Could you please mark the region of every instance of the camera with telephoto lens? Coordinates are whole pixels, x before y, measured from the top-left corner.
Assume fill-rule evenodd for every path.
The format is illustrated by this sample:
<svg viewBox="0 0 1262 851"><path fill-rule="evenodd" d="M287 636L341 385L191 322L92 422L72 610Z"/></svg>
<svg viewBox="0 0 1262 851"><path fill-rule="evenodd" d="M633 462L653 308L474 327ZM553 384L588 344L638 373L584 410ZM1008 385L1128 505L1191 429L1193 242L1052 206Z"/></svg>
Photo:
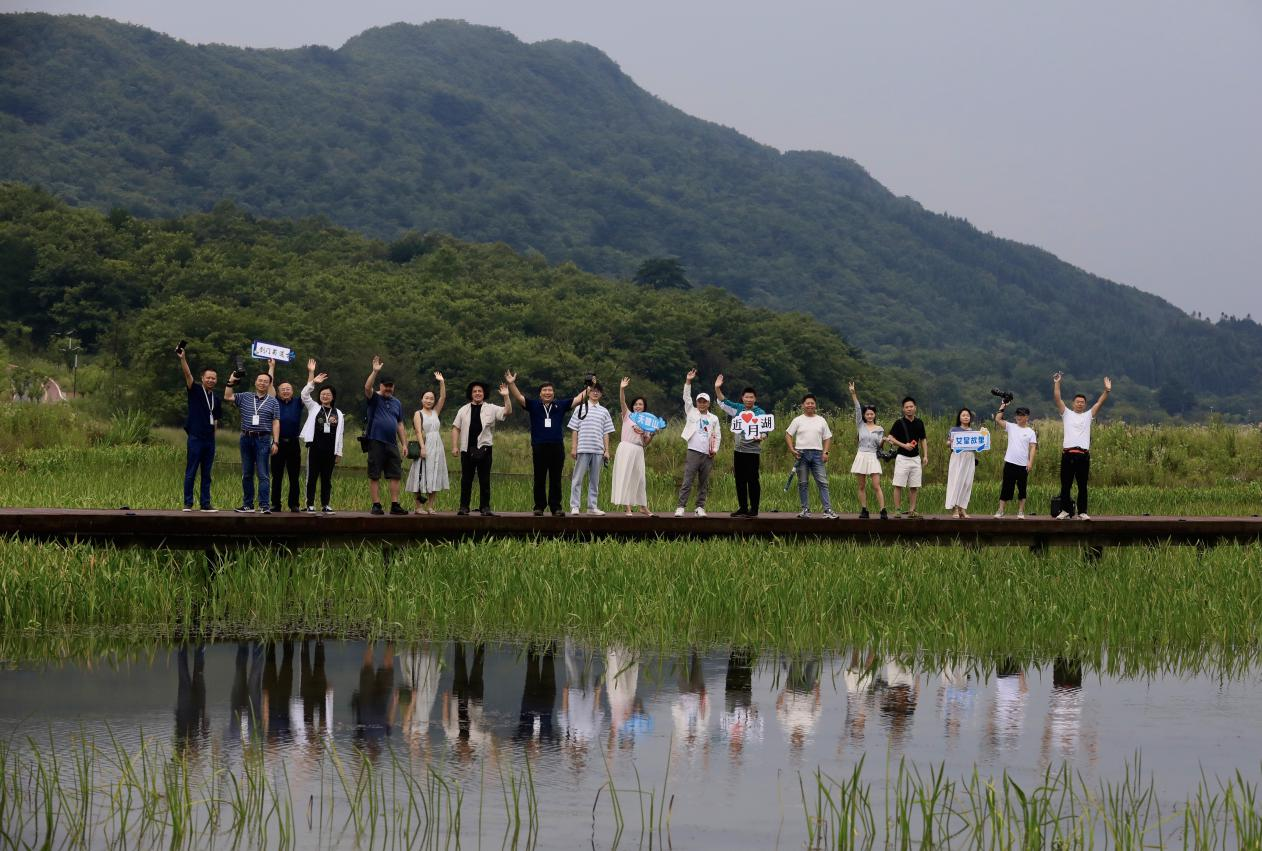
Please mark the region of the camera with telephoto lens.
<svg viewBox="0 0 1262 851"><path fill-rule="evenodd" d="M1014 400L1014 395L1012 392L1001 390L997 388L992 388L990 391L991 395L1001 398L1003 404L1009 404Z"/></svg>

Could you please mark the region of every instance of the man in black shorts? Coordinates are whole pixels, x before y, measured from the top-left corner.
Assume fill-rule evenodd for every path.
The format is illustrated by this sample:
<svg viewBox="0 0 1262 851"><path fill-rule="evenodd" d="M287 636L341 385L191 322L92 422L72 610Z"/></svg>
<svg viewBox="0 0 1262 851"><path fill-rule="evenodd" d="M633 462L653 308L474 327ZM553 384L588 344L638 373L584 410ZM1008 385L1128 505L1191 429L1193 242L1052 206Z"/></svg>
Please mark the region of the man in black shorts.
<svg viewBox="0 0 1262 851"><path fill-rule="evenodd" d="M1013 499L1014 494L1019 498L1017 519L1024 519L1027 494L1027 483L1037 450L1037 435L1029 425L1030 410L1026 407L1018 407L1015 412L1016 423L1006 421L1003 414L1009 402L1004 401L993 419L1006 430L1007 446L1004 461L1000 499L996 518L1004 517L1007 502Z"/></svg>
<svg viewBox="0 0 1262 851"><path fill-rule="evenodd" d="M391 502L389 513L393 515L405 515L409 513L399 503L400 480L402 475L401 459L407 443L402 404L394 395L394 381L390 377L377 378L384 364L378 356L373 356L372 371L365 382L364 391L367 402L368 472L372 502L371 514L384 515L380 499L379 480L383 475L388 483Z"/></svg>

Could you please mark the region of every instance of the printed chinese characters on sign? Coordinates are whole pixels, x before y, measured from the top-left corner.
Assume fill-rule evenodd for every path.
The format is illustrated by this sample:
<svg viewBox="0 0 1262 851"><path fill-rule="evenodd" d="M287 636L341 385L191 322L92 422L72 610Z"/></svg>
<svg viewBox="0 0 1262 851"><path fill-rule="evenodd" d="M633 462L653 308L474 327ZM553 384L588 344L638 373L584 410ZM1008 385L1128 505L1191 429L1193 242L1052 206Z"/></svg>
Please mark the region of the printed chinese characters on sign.
<svg viewBox="0 0 1262 851"><path fill-rule="evenodd" d="M963 431L951 433L952 451L956 453L966 451L982 452L991 449L991 437L989 432L985 427L978 431Z"/></svg>
<svg viewBox="0 0 1262 851"><path fill-rule="evenodd" d="M757 414L750 411L744 411L731 418L730 431L741 435L746 439L752 440L774 431L775 425L774 415L769 413Z"/></svg>

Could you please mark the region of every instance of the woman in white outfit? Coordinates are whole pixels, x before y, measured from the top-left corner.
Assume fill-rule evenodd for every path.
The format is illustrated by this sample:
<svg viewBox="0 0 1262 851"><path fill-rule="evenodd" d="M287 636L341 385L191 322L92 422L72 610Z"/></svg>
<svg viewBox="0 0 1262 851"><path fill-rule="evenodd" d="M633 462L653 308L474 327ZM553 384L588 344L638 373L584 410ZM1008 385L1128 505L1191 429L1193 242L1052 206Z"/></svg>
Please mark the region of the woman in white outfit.
<svg viewBox="0 0 1262 851"><path fill-rule="evenodd" d="M945 507L957 518L967 518L966 509L971 496L976 464L976 450L969 449L958 452L951 452L948 470ZM969 409L963 408L958 412L956 425L950 430L952 434L959 432L972 430L972 415ZM948 449L952 448L952 439L948 437Z"/></svg>
<svg viewBox="0 0 1262 851"><path fill-rule="evenodd" d="M421 448L421 458L413 460L405 487L406 491L414 494L416 498L416 514L433 514L436 492L449 489L449 478L440 427L440 415L444 407L446 395L445 381L441 372L435 372L434 376L439 384L439 393L436 398L433 391L426 391L421 400L421 408L413 416L414 433ZM422 494L428 498L428 507L423 509Z"/></svg>
<svg viewBox="0 0 1262 851"><path fill-rule="evenodd" d="M620 397L622 420L620 439L615 455L611 496L612 504L625 506L626 516L632 516L634 507L639 507L641 512L647 516L653 516L647 504L645 459L644 448L651 442L653 435L645 432L632 423L629 415L646 410L646 403L643 397L635 397L629 409L625 397L625 390L631 380L625 376L620 383Z"/></svg>
<svg viewBox="0 0 1262 851"><path fill-rule="evenodd" d="M870 515L867 500L867 482L871 482L878 503L880 519L888 519L881 483L882 468L876 452L885 440L884 428L876 423L876 408L871 405L861 405L857 396L856 384L852 381L847 385L854 405L858 440L858 447L850 472L856 476L859 503L861 507L859 519L868 519Z"/></svg>

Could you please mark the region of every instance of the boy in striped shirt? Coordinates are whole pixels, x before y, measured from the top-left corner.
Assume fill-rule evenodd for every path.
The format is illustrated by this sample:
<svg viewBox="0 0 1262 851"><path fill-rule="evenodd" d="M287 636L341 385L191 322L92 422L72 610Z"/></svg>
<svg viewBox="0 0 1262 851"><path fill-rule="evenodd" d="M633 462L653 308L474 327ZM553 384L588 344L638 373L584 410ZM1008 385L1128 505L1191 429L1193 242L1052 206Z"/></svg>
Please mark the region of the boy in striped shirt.
<svg viewBox="0 0 1262 851"><path fill-rule="evenodd" d="M598 506L599 484L603 465L610 457L609 436L615 429L612 417L607 409L599 405L603 392L601 385L595 382L588 391L589 402L585 416L580 417L581 407L575 410L568 426L572 433L571 455L576 461L572 476L570 507L571 513L579 513L584 475L588 480L587 514L601 516L605 514Z"/></svg>

